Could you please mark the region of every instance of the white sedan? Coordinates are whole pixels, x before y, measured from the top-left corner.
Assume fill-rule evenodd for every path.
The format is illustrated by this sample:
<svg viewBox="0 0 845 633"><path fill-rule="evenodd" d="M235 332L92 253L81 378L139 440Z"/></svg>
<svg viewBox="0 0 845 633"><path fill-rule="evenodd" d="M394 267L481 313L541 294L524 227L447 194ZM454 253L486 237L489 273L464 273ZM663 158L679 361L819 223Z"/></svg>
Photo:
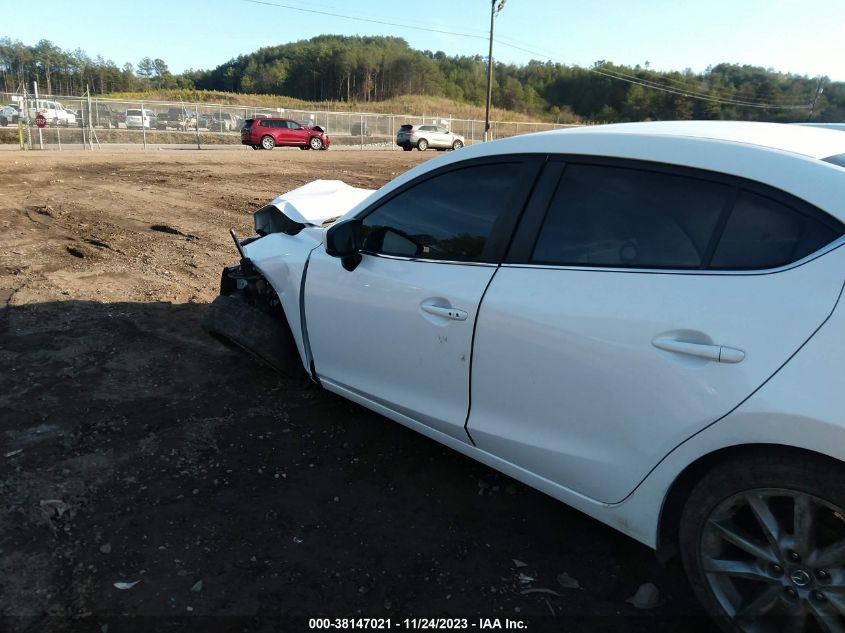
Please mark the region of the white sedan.
<svg viewBox="0 0 845 633"><path fill-rule="evenodd" d="M281 197L255 214L256 236L236 243L243 259L223 272L220 295L205 314L204 327L212 334L285 373L306 373L319 384L557 498L667 555L678 550L693 590L726 630L845 630L845 309L840 303L845 274L845 134L839 131L773 124L730 122L681 122L610 125L526 135L470 147L416 167L373 193L321 181Z"/></svg>

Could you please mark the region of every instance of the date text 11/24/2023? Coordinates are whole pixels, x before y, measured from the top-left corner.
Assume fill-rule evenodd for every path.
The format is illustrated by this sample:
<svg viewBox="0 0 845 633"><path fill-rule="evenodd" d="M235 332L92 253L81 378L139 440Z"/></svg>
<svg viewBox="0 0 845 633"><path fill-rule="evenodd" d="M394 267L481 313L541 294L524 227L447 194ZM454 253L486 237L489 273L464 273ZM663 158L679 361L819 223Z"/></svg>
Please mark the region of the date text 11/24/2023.
<svg viewBox="0 0 845 633"><path fill-rule="evenodd" d="M420 630L521 630L528 628L527 623L521 619L499 618L423 618L398 619L390 618L309 618L308 627L312 630L389 630L393 629Z"/></svg>

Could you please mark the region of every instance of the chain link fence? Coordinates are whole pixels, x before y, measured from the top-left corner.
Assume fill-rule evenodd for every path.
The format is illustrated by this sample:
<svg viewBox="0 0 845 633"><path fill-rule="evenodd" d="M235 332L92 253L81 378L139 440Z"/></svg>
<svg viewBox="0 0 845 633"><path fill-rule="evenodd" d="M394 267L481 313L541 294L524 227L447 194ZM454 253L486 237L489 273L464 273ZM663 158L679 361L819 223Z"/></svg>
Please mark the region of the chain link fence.
<svg viewBox="0 0 845 633"><path fill-rule="evenodd" d="M484 121L453 118L447 115L416 115L334 112L329 110L164 101L119 100L84 96L39 96L37 100L32 94L0 93L0 144L15 145L29 149L42 147L54 149L92 147L115 144L144 147L151 145L240 146L240 127L246 119L262 117L279 117L292 119L311 126L319 126L330 136L332 149L401 149L394 143L399 126L407 124L437 124L463 136L467 145L482 141L484 137ZM491 121L491 139L572 126L561 124L535 122ZM36 127L35 116L40 113L47 119L44 129Z"/></svg>

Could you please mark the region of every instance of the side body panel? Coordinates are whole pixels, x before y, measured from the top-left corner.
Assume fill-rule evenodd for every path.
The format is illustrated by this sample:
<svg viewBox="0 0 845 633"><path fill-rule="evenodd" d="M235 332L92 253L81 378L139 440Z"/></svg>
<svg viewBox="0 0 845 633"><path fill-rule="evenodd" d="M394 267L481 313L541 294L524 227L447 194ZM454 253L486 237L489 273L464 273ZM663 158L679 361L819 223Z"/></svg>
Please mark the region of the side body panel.
<svg viewBox="0 0 845 633"><path fill-rule="evenodd" d="M845 390L841 384L845 372L845 308L841 295L835 311L813 337L763 386L729 415L685 441L662 460L630 496L611 513L600 513L594 516L625 531L625 527L635 528L629 534L653 547L657 545L659 513L672 484L686 467L700 458L721 449L746 445L766 444L799 448L845 462ZM678 526L665 526L670 531Z"/></svg>
<svg viewBox="0 0 845 633"><path fill-rule="evenodd" d="M727 447L755 444L776 444L800 448L845 461L845 444L831 439L841 437L845 429L845 392L839 383L845 374L845 307L840 303L834 314L782 369L736 410L686 440L660 461L629 497L617 504L602 503L531 472L502 458L422 424L383 405L327 380L324 384L326 388L539 490L651 547L656 547L660 512L672 483L689 464L708 454Z"/></svg>
<svg viewBox="0 0 845 633"><path fill-rule="evenodd" d="M638 271L503 266L493 281L482 305L476 332L472 379L473 404L468 429L477 446L589 497L608 503L620 502L672 448L731 411L779 369L829 315L839 295L845 269L845 248L840 248L807 263L773 274L666 274ZM745 353L742 362L727 363L661 349L652 342L666 339L734 348Z"/></svg>
<svg viewBox="0 0 845 633"><path fill-rule="evenodd" d="M474 265L420 261L364 254L361 263L351 272L344 269L340 261L319 249L311 255L306 283L305 310L309 339L317 373L322 381L328 381L460 440L468 441L464 426L469 403L469 378L473 327L481 297L497 267L490 265ZM436 313L448 309L462 311L463 318L453 319Z"/></svg>

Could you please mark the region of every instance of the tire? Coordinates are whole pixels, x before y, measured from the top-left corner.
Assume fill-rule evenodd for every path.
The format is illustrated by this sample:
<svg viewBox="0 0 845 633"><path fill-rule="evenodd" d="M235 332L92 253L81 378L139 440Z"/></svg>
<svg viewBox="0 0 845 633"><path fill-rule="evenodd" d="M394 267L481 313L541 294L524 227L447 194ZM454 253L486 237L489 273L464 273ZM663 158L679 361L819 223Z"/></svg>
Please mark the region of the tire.
<svg viewBox="0 0 845 633"><path fill-rule="evenodd" d="M310 148L310 146L308 145L302 145L304 146L299 146L299 149L302 150L309 150Z"/></svg>
<svg viewBox="0 0 845 633"><path fill-rule="evenodd" d="M841 605L841 594L835 593L833 585L838 585L845 559L845 465L829 458L784 450L773 450L720 463L701 479L689 496L681 516L679 540L684 567L695 594L725 631L751 631L765 633L769 631L842 630L845 621L834 605Z"/></svg>
<svg viewBox="0 0 845 633"><path fill-rule="evenodd" d="M317 136L312 136L309 140L309 147L314 150L319 150L323 149L323 143L321 139Z"/></svg>
<svg viewBox="0 0 845 633"><path fill-rule="evenodd" d="M260 150L263 149L261 145L251 145L252 149L256 150Z"/></svg>
<svg viewBox="0 0 845 633"><path fill-rule="evenodd" d="M286 377L295 377L303 373L299 356L288 325L283 319L278 319L235 296L220 295L210 304L203 315L201 324L204 331L228 347L245 352L255 360Z"/></svg>
<svg viewBox="0 0 845 633"><path fill-rule="evenodd" d="M266 150L272 150L275 146L275 141L272 136L266 135L261 138L261 147Z"/></svg>
<svg viewBox="0 0 845 633"><path fill-rule="evenodd" d="M459 140L455 140L452 145L452 150L456 150L460 149L465 146L463 142Z"/></svg>
<svg viewBox="0 0 845 633"><path fill-rule="evenodd" d="M426 151L429 145L427 140L425 139L420 139L417 144L417 147L418 151Z"/></svg>
<svg viewBox="0 0 845 633"><path fill-rule="evenodd" d="M403 151L412 151L413 148L409 146L402 146Z"/></svg>

